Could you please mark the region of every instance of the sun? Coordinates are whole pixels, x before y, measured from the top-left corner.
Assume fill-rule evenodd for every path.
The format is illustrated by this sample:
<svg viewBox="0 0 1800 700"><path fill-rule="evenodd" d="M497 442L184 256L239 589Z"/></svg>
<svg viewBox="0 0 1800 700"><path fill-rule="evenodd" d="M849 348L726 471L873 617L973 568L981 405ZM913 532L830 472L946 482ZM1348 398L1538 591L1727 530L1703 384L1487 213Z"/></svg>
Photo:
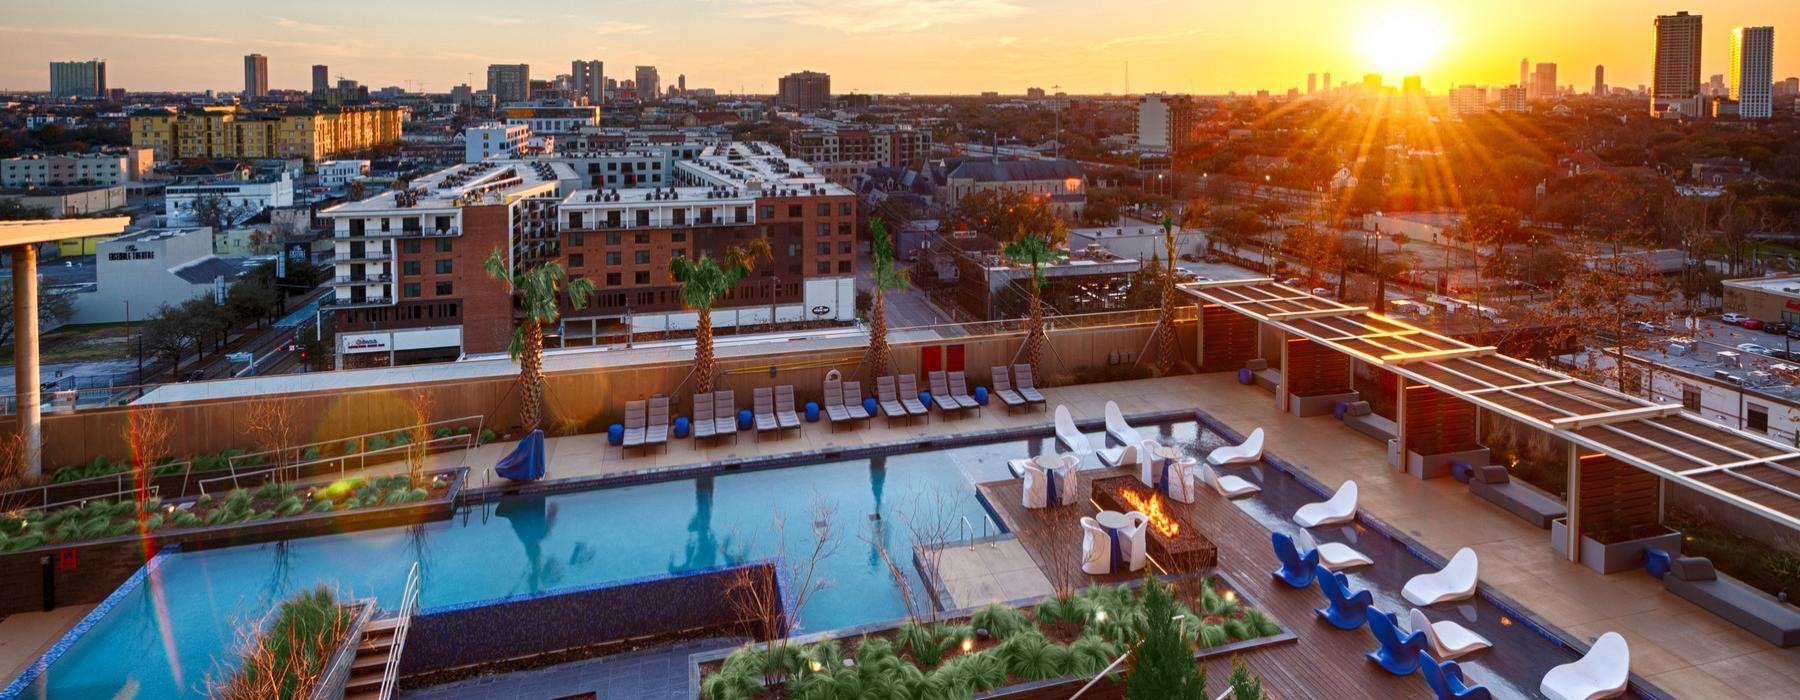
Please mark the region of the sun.
<svg viewBox="0 0 1800 700"><path fill-rule="evenodd" d="M1362 26L1359 37L1362 53L1374 71L1392 75L1411 75L1420 73L1434 61L1446 43L1446 30L1444 24L1426 10L1415 8L1395 8L1382 11L1369 17Z"/></svg>

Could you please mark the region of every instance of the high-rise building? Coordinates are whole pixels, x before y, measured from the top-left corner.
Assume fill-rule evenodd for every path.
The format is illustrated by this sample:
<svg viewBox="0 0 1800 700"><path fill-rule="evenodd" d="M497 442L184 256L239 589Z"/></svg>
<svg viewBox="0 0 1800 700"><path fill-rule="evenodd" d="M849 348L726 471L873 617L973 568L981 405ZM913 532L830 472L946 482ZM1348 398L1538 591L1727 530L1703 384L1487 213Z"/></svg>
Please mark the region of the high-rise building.
<svg viewBox="0 0 1800 700"><path fill-rule="evenodd" d="M242 96L245 100L253 100L267 97L269 88L268 81L267 56L255 53L244 56L244 88Z"/></svg>
<svg viewBox="0 0 1800 700"><path fill-rule="evenodd" d="M1496 107L1497 112L1524 113L1531 111L1529 110L1527 89L1521 86L1508 86L1500 89Z"/></svg>
<svg viewBox="0 0 1800 700"><path fill-rule="evenodd" d="M1364 76L1362 83L1363 90L1373 93L1377 93L1381 91L1382 87L1382 78L1380 74L1370 73Z"/></svg>
<svg viewBox="0 0 1800 700"><path fill-rule="evenodd" d="M1729 71L1730 77L1729 97L1739 102L1739 117L1750 120L1773 117L1772 89L1774 28L1770 26L1738 27L1733 30L1731 38Z"/></svg>
<svg viewBox="0 0 1800 700"><path fill-rule="evenodd" d="M1482 86L1465 85L1451 88L1449 95L1449 115L1454 118L1460 118L1485 112L1487 108L1487 88Z"/></svg>
<svg viewBox="0 0 1800 700"><path fill-rule="evenodd" d="M323 110L255 110L225 106L177 112L147 112L130 117L130 130L133 147L154 149L157 161L172 161L193 158L224 159L247 158L303 158L316 161L364 152L376 147L399 143L407 109L396 106L372 107L345 107Z"/></svg>
<svg viewBox="0 0 1800 700"><path fill-rule="evenodd" d="M1773 85L1773 94L1778 97L1789 97L1800 96L1800 77L1790 77Z"/></svg>
<svg viewBox="0 0 1800 700"><path fill-rule="evenodd" d="M1558 97L1557 76L1557 63L1540 63L1536 65L1530 94L1536 99L1542 101L1554 100Z"/></svg>
<svg viewBox="0 0 1800 700"><path fill-rule="evenodd" d="M778 79L779 92L777 102L784 106L803 110L818 109L827 106L830 101L830 75L813 71L795 72Z"/></svg>
<svg viewBox="0 0 1800 700"><path fill-rule="evenodd" d="M636 91L640 100L648 101L657 99L661 96L660 87L660 79L656 67L652 66L637 66L635 70L635 77Z"/></svg>
<svg viewBox="0 0 1800 700"><path fill-rule="evenodd" d="M1333 84L1331 80L1331 72L1324 72L1322 75L1322 81L1323 89L1328 92L1332 90Z"/></svg>
<svg viewBox="0 0 1800 700"><path fill-rule="evenodd" d="M1306 93L1310 95L1316 92L1318 75L1315 73L1308 73L1307 78L1307 84Z"/></svg>
<svg viewBox="0 0 1800 700"><path fill-rule="evenodd" d="M1708 97L1725 97L1729 95L1730 89L1727 84L1726 75L1722 73L1710 76L1706 84L1703 88L1702 93Z"/></svg>
<svg viewBox="0 0 1800 700"><path fill-rule="evenodd" d="M1408 94L1423 94L1422 80L1421 76L1415 75L1403 76L1402 92Z"/></svg>
<svg viewBox="0 0 1800 700"><path fill-rule="evenodd" d="M1520 64L1518 86L1524 89L1528 98L1531 99L1536 99L1535 85L1531 78L1529 59L1522 58Z"/></svg>
<svg viewBox="0 0 1800 700"><path fill-rule="evenodd" d="M86 61L49 62L49 67L51 96L56 98L85 97L95 98L105 96L107 90L105 70L106 66L105 61L97 59Z"/></svg>
<svg viewBox="0 0 1800 700"><path fill-rule="evenodd" d="M312 96L316 99L324 99L331 88L328 65L316 64L311 67L312 89Z"/></svg>
<svg viewBox="0 0 1800 700"><path fill-rule="evenodd" d="M1656 116L1698 116L1699 110L1702 40L1702 16L1680 12L1675 15L1658 16L1654 22L1653 77L1651 88L1651 113Z"/></svg>
<svg viewBox="0 0 1800 700"><path fill-rule="evenodd" d="M576 60L571 62L571 98L585 98L589 105L597 106L603 103L605 90L604 69L603 62L599 60Z"/></svg>
<svg viewBox="0 0 1800 700"><path fill-rule="evenodd" d="M678 75L677 88L676 94L680 96L686 96L687 92L685 77L685 73Z"/></svg>
<svg viewBox="0 0 1800 700"><path fill-rule="evenodd" d="M1139 145L1148 148L1176 151L1184 150L1195 142L1197 136L1195 130L1199 122L1199 107L1192 98L1187 96L1168 96L1160 94L1149 94L1140 98L1137 111L1135 124Z"/></svg>
<svg viewBox="0 0 1800 700"><path fill-rule="evenodd" d="M1605 81L1605 71L1603 65L1597 65L1595 69L1593 96L1600 97L1604 97L1609 93Z"/></svg>
<svg viewBox="0 0 1800 700"><path fill-rule="evenodd" d="M490 64L487 70L487 89L496 103L525 101L531 99L530 68L528 64Z"/></svg>

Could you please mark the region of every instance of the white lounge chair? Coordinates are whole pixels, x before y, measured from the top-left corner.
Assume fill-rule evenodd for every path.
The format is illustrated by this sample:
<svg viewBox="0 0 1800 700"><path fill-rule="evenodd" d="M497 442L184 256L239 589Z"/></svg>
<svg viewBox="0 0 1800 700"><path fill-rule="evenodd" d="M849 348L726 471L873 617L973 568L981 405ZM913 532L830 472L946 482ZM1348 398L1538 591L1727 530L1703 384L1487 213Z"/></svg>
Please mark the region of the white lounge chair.
<svg viewBox="0 0 1800 700"><path fill-rule="evenodd" d="M1216 466L1222 466L1230 464L1254 462L1259 461L1262 456L1264 441L1264 431L1260 428L1255 428L1243 443L1236 445L1229 445L1214 449L1207 457L1207 463Z"/></svg>
<svg viewBox="0 0 1800 700"><path fill-rule="evenodd" d="M1106 432L1122 445L1134 445L1143 441L1145 436L1137 429L1126 422L1116 402L1108 400L1104 408Z"/></svg>
<svg viewBox="0 0 1800 700"><path fill-rule="evenodd" d="M1616 632L1607 632L1601 636L1581 659L1555 667L1546 673L1540 685L1540 693L1554 700L1586 700L1615 697L1623 693L1629 681L1629 649L1626 640Z"/></svg>
<svg viewBox="0 0 1800 700"><path fill-rule="evenodd" d="M1137 445L1129 443L1118 447L1099 450L1095 454L1106 466L1114 468L1149 462L1147 454L1142 452Z"/></svg>
<svg viewBox="0 0 1800 700"><path fill-rule="evenodd" d="M1465 547L1458 550L1440 571L1415 576L1405 584L1402 591L1403 597L1415 605L1423 607L1442 602L1462 600L1471 597L1476 590L1478 569L1478 557L1473 549Z"/></svg>
<svg viewBox="0 0 1800 700"><path fill-rule="evenodd" d="M1372 559L1365 554L1345 544L1329 542L1317 543L1308 531L1302 529L1295 538L1296 547L1303 554L1309 550L1316 551L1319 556L1319 563L1328 570L1334 572L1373 564Z"/></svg>
<svg viewBox="0 0 1800 700"><path fill-rule="evenodd" d="M1356 512L1358 488L1354 480L1346 480L1330 498L1323 502L1308 504L1297 509L1293 517L1294 521L1303 527L1313 527L1338 524L1353 521Z"/></svg>
<svg viewBox="0 0 1800 700"><path fill-rule="evenodd" d="M1166 491L1171 499L1183 503L1193 503L1197 496L1197 474L1200 464L1198 459L1191 457L1183 457L1170 466L1168 473L1168 483L1165 487Z"/></svg>
<svg viewBox="0 0 1800 700"><path fill-rule="evenodd" d="M1072 452L1079 453L1085 453L1093 451L1088 438L1076 428L1072 416L1066 406L1058 405L1055 410L1054 417L1055 434L1059 442Z"/></svg>
<svg viewBox="0 0 1800 700"><path fill-rule="evenodd" d="M1091 517L1084 516L1080 522L1083 533L1081 570L1085 573L1092 575L1103 575L1111 573L1110 537L1106 529L1102 527Z"/></svg>
<svg viewBox="0 0 1800 700"><path fill-rule="evenodd" d="M1441 661L1453 659L1493 646L1489 640L1453 621L1431 622L1424 612L1414 607L1409 613L1409 624L1414 632L1423 632L1432 652L1432 656Z"/></svg>
<svg viewBox="0 0 1800 700"><path fill-rule="evenodd" d="M1209 462L1200 466L1203 480L1214 488L1218 493L1229 498L1236 498L1255 494L1261 491L1259 486L1238 476L1219 474Z"/></svg>

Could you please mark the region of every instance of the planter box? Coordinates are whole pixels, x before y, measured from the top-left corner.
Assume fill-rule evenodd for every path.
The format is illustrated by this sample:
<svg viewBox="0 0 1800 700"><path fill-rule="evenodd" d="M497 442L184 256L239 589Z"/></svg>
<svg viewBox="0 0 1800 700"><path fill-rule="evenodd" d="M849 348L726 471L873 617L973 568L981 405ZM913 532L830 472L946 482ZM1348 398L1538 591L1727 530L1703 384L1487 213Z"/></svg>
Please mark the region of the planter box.
<svg viewBox="0 0 1800 700"><path fill-rule="evenodd" d="M1611 574L1644 567L1646 549L1657 548L1672 554L1678 553L1682 534L1665 528L1665 533L1608 544L1604 544L1584 535L1580 537L1580 560L1583 565L1603 574ZM1559 518L1551 522L1551 543L1554 550L1567 557L1567 518Z"/></svg>
<svg viewBox="0 0 1800 700"><path fill-rule="evenodd" d="M344 637L332 654L311 696L310 700L343 700L347 683L350 678L357 648L360 644L365 627L373 618L378 606L372 597L353 604L356 608L351 624Z"/></svg>
<svg viewBox="0 0 1800 700"><path fill-rule="evenodd" d="M1356 392L1344 392L1346 393L1326 394L1311 396L1303 396L1291 395L1289 410L1291 414L1300 417L1308 417L1331 414L1335 405L1339 402L1353 402L1360 399L1360 395Z"/></svg>
<svg viewBox="0 0 1800 700"><path fill-rule="evenodd" d="M1407 470L1414 478L1425 480L1445 477L1450 474L1452 462L1464 462L1477 467L1489 464L1490 456L1487 447L1473 450L1429 455L1422 455L1416 452L1407 451Z"/></svg>

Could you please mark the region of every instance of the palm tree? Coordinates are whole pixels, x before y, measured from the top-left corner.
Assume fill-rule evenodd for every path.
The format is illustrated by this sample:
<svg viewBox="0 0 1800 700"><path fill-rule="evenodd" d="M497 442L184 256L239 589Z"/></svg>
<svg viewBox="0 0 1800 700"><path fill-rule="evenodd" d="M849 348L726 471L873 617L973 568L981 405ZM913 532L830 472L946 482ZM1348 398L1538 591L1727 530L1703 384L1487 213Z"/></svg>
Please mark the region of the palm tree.
<svg viewBox="0 0 1800 700"><path fill-rule="evenodd" d="M872 244L871 257L871 273L874 284L874 291L870 314L871 334L868 362L872 370L872 376L885 376L889 352L884 300L885 292L903 289L908 285L907 271L896 266L895 250L884 223L879 217L870 221L870 232Z"/></svg>
<svg viewBox="0 0 1800 700"><path fill-rule="evenodd" d="M522 323L515 328L509 351L512 358L521 363L522 399L520 413L521 427L528 432L540 426L544 393L542 367L543 341L543 325L556 322L560 315L558 301L559 284L574 308L584 308L596 288L591 280L578 278L562 284L566 276L566 269L558 261L548 261L517 273L511 271L501 250L495 249L483 265L490 277L508 284L509 293L519 297L525 316Z"/></svg>
<svg viewBox="0 0 1800 700"><path fill-rule="evenodd" d="M1158 323L1159 347L1158 370L1159 374L1166 375L1172 370L1177 350L1174 324L1175 320L1176 288L1175 260L1177 247L1177 239L1174 231L1175 221L1166 215L1162 223L1165 233L1164 241L1168 267L1164 279L1161 303L1161 309Z"/></svg>
<svg viewBox="0 0 1800 700"><path fill-rule="evenodd" d="M696 332L695 369L697 376L696 393L710 393L714 367L711 310L716 300L734 288L738 281L753 269L756 258L771 258L771 249L766 239L756 239L743 246L733 246L726 251L723 262L711 258L703 252L696 258L679 257L671 260L669 271L672 280L680 285L680 293L685 306L696 311L698 315Z"/></svg>
<svg viewBox="0 0 1800 700"><path fill-rule="evenodd" d="M1064 256L1059 247L1066 238L1067 232L1063 223L1058 219L1047 234L1026 233L1021 229L1019 238L1003 247L1003 254L1013 261L1026 263L1032 268L1028 329L1025 348L1027 362L1032 368L1033 376L1041 376L1039 368L1043 341L1046 336L1043 314L1042 292L1048 281L1042 267Z"/></svg>

